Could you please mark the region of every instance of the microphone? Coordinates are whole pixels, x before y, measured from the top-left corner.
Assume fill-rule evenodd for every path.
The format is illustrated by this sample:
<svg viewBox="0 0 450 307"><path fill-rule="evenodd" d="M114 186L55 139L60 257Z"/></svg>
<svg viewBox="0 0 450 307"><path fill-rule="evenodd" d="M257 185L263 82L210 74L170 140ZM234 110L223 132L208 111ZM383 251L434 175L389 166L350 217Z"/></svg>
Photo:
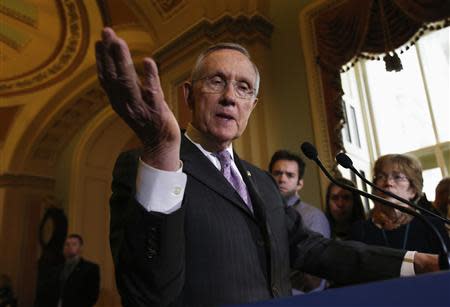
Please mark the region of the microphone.
<svg viewBox="0 0 450 307"><path fill-rule="evenodd" d="M311 160L320 162L318 159L318 153L316 149L311 143L307 142L303 142L301 146L301 149L305 156Z"/></svg>
<svg viewBox="0 0 450 307"><path fill-rule="evenodd" d="M368 180L353 166L353 162L349 156L342 152L336 155L336 160L338 164L345 168L350 170L359 177L362 181L366 183L376 190L377 190L397 200L410 206L415 209L428 214L434 217L439 219L445 223L450 225L450 220L447 219L431 211L416 204L409 200L403 198L391 192L378 187Z"/></svg>
<svg viewBox="0 0 450 307"><path fill-rule="evenodd" d="M450 256L448 253L447 248L440 233L437 230L434 225L423 216L419 213L413 210L396 204L389 201L385 199L360 190L351 186L338 182L328 171L324 166L318 157L318 154L316 149L311 143L305 142L301 145L301 149L305 156L316 163L329 180L338 186L344 189L358 194L359 195L369 198L386 206L391 207L414 216L418 218L430 228L437 238L440 243L439 266L441 270L450 270Z"/></svg>

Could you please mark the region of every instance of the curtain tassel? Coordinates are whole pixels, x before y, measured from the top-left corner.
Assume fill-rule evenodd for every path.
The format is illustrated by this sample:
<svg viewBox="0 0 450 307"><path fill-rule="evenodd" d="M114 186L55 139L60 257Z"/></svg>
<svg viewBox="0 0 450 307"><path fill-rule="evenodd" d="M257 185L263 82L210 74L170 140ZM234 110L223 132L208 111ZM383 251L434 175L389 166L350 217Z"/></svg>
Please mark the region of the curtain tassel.
<svg viewBox="0 0 450 307"><path fill-rule="evenodd" d="M386 71L394 71L398 72L402 70L403 68L401 61L399 57L395 51L394 50L392 56L390 52L386 53L386 54L383 59L385 63L385 65Z"/></svg>

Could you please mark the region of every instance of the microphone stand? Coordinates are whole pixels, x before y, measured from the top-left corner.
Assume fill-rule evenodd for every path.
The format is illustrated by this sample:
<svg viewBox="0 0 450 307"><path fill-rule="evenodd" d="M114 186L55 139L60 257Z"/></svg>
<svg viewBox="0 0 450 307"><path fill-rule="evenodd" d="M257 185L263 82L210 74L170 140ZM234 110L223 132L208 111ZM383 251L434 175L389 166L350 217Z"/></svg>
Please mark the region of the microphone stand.
<svg viewBox="0 0 450 307"><path fill-rule="evenodd" d="M391 197L395 198L395 199L408 205L415 209L428 214L436 218L437 218L445 223L450 225L450 220L447 219L431 211L416 204L409 200L403 198L389 191L382 189L378 187L368 180L353 166L353 162L349 156L344 153L339 153L336 157L336 162L343 167L352 171L356 175L364 182L376 190L381 192Z"/></svg>
<svg viewBox="0 0 450 307"><path fill-rule="evenodd" d="M408 208L395 204L385 199L357 189L348 185L338 182L327 170L319 159L318 160L317 151L313 145L307 142L304 142L301 147L302 150L306 157L307 157L315 162L330 181L336 185L346 190L348 190L362 196L366 197L383 204L389 207L394 208L418 218L429 227L436 236L440 244L439 262L439 266L441 270L450 270L450 256L448 253L447 248L440 233L437 230L433 224L427 220L424 216L417 212Z"/></svg>

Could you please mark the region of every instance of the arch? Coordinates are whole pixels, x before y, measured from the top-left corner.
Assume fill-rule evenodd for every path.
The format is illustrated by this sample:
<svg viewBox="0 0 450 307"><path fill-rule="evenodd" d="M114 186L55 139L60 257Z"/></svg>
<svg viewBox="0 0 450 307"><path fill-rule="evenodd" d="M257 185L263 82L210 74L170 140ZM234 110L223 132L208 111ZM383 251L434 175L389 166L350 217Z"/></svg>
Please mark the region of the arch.
<svg viewBox="0 0 450 307"><path fill-rule="evenodd" d="M120 305L120 301L115 287L114 270L109 244L109 201L112 170L117 156L122 151L131 143L136 143L134 134L118 116L109 108L105 108L85 127L78 137L70 158L70 166L66 173L70 179L68 183L69 187L66 197L67 201L66 207L69 223L69 231L82 234L85 239L84 256L100 264L101 274L101 294L98 302L98 306L109 306Z"/></svg>

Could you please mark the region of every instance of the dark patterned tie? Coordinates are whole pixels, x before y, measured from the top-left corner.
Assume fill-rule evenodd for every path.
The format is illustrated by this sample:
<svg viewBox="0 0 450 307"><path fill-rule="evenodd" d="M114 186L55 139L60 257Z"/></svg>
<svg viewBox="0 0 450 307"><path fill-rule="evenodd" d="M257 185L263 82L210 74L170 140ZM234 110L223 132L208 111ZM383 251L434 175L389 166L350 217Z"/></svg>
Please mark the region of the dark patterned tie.
<svg viewBox="0 0 450 307"><path fill-rule="evenodd" d="M249 209L253 212L251 201L246 186L241 178L231 166L231 154L226 150L218 152L214 155L219 159L221 166L221 172L228 181L238 193L244 201Z"/></svg>

